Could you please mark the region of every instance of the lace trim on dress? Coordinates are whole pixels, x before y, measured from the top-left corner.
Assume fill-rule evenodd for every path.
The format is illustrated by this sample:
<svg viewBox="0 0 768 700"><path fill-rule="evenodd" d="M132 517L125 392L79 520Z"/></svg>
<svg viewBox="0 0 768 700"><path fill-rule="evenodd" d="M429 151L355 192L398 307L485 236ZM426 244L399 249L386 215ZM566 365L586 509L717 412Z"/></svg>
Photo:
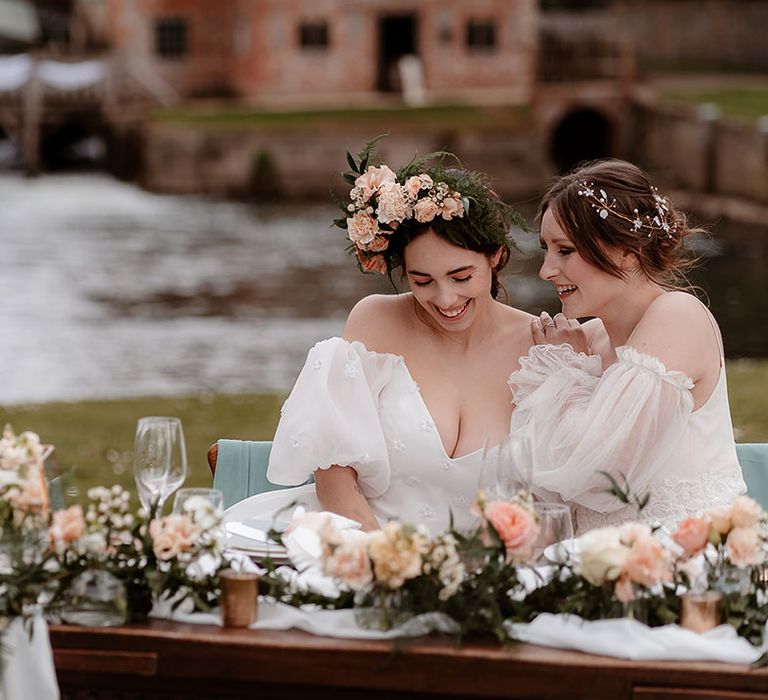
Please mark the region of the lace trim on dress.
<svg viewBox="0 0 768 700"><path fill-rule="evenodd" d="M551 375L561 369L568 368L582 371L592 377L600 377L602 373L602 360L600 356L575 352L570 344L552 345L546 344L531 346L528 355L521 357L519 361L521 368L511 373L507 383L513 395L514 403L519 403L542 384Z"/></svg>
<svg viewBox="0 0 768 700"><path fill-rule="evenodd" d="M657 375L662 379L683 389L691 390L694 386L693 380L682 371L668 370L664 364L656 357L646 354L640 352L631 346L621 346L616 349L616 354L619 361L624 363L642 368L650 371Z"/></svg>
<svg viewBox="0 0 768 700"><path fill-rule="evenodd" d="M650 522L658 521L667 528L673 528L685 517L702 513L716 505L729 503L733 498L744 493L744 486L740 474L731 469L724 469L720 467L711 467L706 471L696 475L696 479L683 479L671 477L657 481L649 487L651 498L647 507L638 515L634 506L626 506L616 511L605 513L593 510L580 505L574 505L574 517L576 530L579 534L595 528L617 525L629 521L639 519Z"/></svg>

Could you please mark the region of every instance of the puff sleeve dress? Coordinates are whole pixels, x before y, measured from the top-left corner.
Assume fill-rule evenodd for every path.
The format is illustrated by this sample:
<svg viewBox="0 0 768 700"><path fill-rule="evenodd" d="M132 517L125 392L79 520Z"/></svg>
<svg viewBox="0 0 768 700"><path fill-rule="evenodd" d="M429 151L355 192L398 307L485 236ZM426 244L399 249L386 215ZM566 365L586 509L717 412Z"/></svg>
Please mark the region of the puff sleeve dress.
<svg viewBox="0 0 768 700"><path fill-rule="evenodd" d="M621 484L626 479L632 492L640 497L650 492L650 502L639 517L673 526L678 520L744 493L746 489L737 460L722 357L719 380L707 401L693 412L692 380L683 373L668 370L660 360L628 346L616 348L617 361L603 371L601 358L574 352L569 345L537 345L521 361L521 369L511 374L509 381L516 406L511 425L512 432L523 435L529 440L531 464L527 465L534 489L544 498L558 498L573 505L576 532L637 519L636 507L624 504L606 491L610 485L603 472L611 474Z"/></svg>
<svg viewBox="0 0 768 700"><path fill-rule="evenodd" d="M353 467L357 471L359 483L379 523L383 525L390 519L426 525L433 533L448 529L451 513L457 527L470 527L474 520L468 509L476 495L483 450L452 459L446 452L433 420L402 357L392 354L371 352L361 343L332 338L318 343L310 350L305 364L283 409L273 444L267 475L273 483L289 486L303 484L314 471L336 465ZM313 484L297 488L255 496L237 505L239 516L264 516L263 504L276 511L277 500L286 504L298 498L312 508L318 508Z"/></svg>

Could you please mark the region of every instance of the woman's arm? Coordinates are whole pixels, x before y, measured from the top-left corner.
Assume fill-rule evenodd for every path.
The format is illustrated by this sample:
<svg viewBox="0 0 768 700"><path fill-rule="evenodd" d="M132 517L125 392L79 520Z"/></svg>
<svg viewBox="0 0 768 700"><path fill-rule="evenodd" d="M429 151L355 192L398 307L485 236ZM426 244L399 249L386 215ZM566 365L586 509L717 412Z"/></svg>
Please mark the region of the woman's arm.
<svg viewBox="0 0 768 700"><path fill-rule="evenodd" d="M352 467L334 466L327 469L320 469L315 472L316 491L319 501L324 509L344 516L360 522L364 531L376 530L380 527L358 482L358 477L356 472Z"/></svg>

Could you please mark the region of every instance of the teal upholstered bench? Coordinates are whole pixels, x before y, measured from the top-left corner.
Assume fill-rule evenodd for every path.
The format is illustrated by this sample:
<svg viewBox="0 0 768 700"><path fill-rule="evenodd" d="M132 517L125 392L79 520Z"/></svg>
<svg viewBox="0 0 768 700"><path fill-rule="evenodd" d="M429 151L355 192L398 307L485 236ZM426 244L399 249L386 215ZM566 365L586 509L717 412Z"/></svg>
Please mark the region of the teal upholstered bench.
<svg viewBox="0 0 768 700"><path fill-rule="evenodd" d="M272 441L219 440L209 451L208 460L214 475L213 486L223 492L225 508L251 495L284 488L268 481L266 475ZM737 454L748 490L748 494L760 503L768 511L768 443L736 444Z"/></svg>

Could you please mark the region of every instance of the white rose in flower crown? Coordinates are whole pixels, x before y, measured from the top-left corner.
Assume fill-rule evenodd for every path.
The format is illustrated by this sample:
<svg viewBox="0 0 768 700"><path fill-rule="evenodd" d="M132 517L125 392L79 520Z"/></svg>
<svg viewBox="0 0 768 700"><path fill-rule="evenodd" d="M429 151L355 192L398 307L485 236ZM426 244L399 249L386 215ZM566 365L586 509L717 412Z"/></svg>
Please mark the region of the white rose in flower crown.
<svg viewBox="0 0 768 700"><path fill-rule="evenodd" d="M600 585L606 581L615 580L619 575L626 562L629 555L629 549L621 543L620 529L612 527L593 529L577 539L577 550L579 554L579 563L578 572L591 583L595 585Z"/></svg>
<svg viewBox="0 0 768 700"><path fill-rule="evenodd" d="M383 184L379 194L377 216L378 221L383 224L388 224L392 222L400 222L412 215L412 209L406 193L400 185L395 182Z"/></svg>
<svg viewBox="0 0 768 700"><path fill-rule="evenodd" d="M371 243L380 232L377 221L367 211L357 211L353 217L347 219L348 231L349 239L358 246L363 247Z"/></svg>

